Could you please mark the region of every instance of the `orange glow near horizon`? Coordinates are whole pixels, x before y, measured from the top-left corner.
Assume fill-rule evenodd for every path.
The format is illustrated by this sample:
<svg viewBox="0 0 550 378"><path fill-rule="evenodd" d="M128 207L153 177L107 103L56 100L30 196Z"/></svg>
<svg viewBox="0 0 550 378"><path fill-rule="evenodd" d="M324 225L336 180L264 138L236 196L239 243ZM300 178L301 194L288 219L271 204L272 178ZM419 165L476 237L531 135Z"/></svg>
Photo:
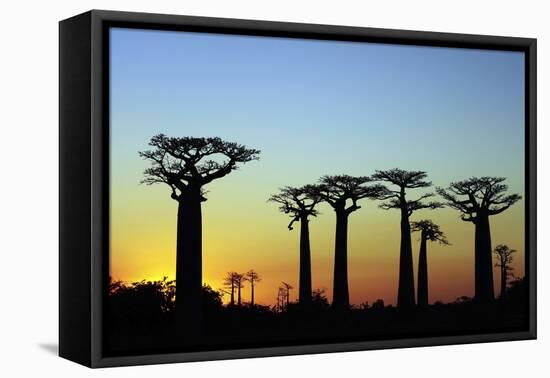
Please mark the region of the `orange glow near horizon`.
<svg viewBox="0 0 550 378"><path fill-rule="evenodd" d="M245 272L254 268L261 276L262 280L256 287L256 303L270 305L275 303L278 288L282 281L291 283L295 288L291 293L291 300L297 300L299 261L299 222L292 232L287 229L288 220L285 214L280 213L275 205L262 200L269 193L256 193L253 187L231 202L225 202L213 192L210 199L203 205L203 282L215 289L223 288L223 278L228 271ZM140 203L152 206L133 206L133 195L123 196L114 202L122 207L114 206L111 215L111 255L110 266L112 279L125 281L158 280L165 276L175 278L176 203L170 199L167 188L160 186L136 186L136 197L143 197ZM383 299L386 304L396 304L399 250L399 211L387 211L377 208L377 202L363 201L362 208L349 217L348 258L350 301L355 304ZM448 208L434 211L424 210L412 215L411 220L430 218L441 226L452 245L444 246L434 243L428 243L428 260L430 301L452 301L461 296L473 296L473 244L474 228L472 224L460 220L456 211ZM322 214L310 221L313 288L324 289L330 302L332 296L333 250L335 221L332 209L323 204L318 207ZM512 265L517 276L524 276L523 205L522 201L506 212L491 218L493 247L502 242L518 250ZM413 233L413 255L416 273L419 244L417 233ZM500 287L498 269L494 269L495 294ZM242 288L243 300L249 301L250 287ZM256 197L257 208L250 205Z"/></svg>

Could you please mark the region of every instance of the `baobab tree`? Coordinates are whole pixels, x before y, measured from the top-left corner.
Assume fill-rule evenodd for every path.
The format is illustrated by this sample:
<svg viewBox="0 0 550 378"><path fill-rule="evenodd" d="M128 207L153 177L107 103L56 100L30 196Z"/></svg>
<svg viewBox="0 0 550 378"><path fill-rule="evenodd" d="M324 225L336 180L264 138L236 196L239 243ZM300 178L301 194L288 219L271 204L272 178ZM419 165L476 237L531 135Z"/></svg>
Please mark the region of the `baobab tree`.
<svg viewBox="0 0 550 378"><path fill-rule="evenodd" d="M283 293L284 292L286 303L286 307L288 307L290 300L290 289L291 291L294 287L291 285L285 282L282 282L282 286L284 289Z"/></svg>
<svg viewBox="0 0 550 378"><path fill-rule="evenodd" d="M139 152L140 156L152 164L145 170L142 182L149 185L160 183L169 186L171 190L171 198L178 203L177 218L176 274L176 315L180 326L186 324L188 329L195 329L194 324L201 321L202 273L202 222L201 203L206 201L205 190L206 185L229 174L240 164L259 159L260 150L250 149L240 144L224 141L219 138L169 137L163 134L159 134L152 137L149 144L153 149Z"/></svg>
<svg viewBox="0 0 550 378"><path fill-rule="evenodd" d="M233 306L235 305L235 298L236 278L238 274L239 273L233 272L228 272L225 277L224 280L224 286L229 290L230 296L230 305Z"/></svg>
<svg viewBox="0 0 550 378"><path fill-rule="evenodd" d="M427 306L429 302L428 289L427 251L427 241L436 242L445 245L449 245L448 241L438 225L433 223L431 220L422 220L411 223L411 228L413 232L421 232L418 270L417 305L421 307Z"/></svg>
<svg viewBox="0 0 550 378"><path fill-rule="evenodd" d="M234 277L235 283L235 287L237 290L237 305L240 307L242 303L241 290L244 286L245 276L244 274L236 273Z"/></svg>
<svg viewBox="0 0 550 378"><path fill-rule="evenodd" d="M414 278L411 235L411 230L409 218L416 211L422 209L435 209L443 206L441 203L426 200L434 196L434 193L426 193L413 200L407 198L407 189L412 189L423 188L431 186L431 182L426 181L427 173L423 171L407 171L397 168L387 170L377 170L372 178L378 181L382 181L397 186L397 190L387 189L387 193L381 198L387 201L383 203L379 206L384 210L395 209L400 211L401 218L400 225L401 236L400 245L399 275L398 290L398 307L405 308L409 308L415 305L415 299Z"/></svg>
<svg viewBox="0 0 550 378"><path fill-rule="evenodd" d="M506 293L507 283L508 277L512 275L511 271L514 269L510 265L513 260L513 255L517 251L506 246L508 245L498 244L493 252L495 255L497 262L495 263L495 267L500 267L501 281L500 298L504 298Z"/></svg>
<svg viewBox="0 0 550 378"><path fill-rule="evenodd" d="M320 201L320 197L313 194L309 186L305 186L297 188L288 186L280 189L279 193L271 196L268 201L274 202L280 205L279 210L284 213L290 215L291 220L288 226L288 230L293 230L293 224L300 221L300 258L299 291L299 303L303 306L310 306L312 296L311 269L311 254L309 234L309 216L315 217L318 213L315 207Z"/></svg>
<svg viewBox="0 0 550 378"><path fill-rule="evenodd" d="M335 212L336 216L335 252L333 298L332 307L338 310L349 309L349 303L348 272L347 261L347 249L348 217L352 213L362 207L358 205L358 201L365 198L376 199L387 193L387 189L381 185L365 185L373 180L366 176L357 177L346 175L336 175L334 176L324 176L319 180L319 184L309 186L308 190L314 197L319 198L330 205Z"/></svg>
<svg viewBox="0 0 550 378"><path fill-rule="evenodd" d="M447 189L437 188L437 193L446 200L448 206L460 212L462 221L471 222L475 225L475 292L474 299L478 302L489 302L494 300L494 295L492 253L489 217L503 212L521 199L520 194L505 194L509 187L504 183L505 177L473 177L466 180L451 183Z"/></svg>
<svg viewBox="0 0 550 378"><path fill-rule="evenodd" d="M255 306L255 287L257 283L261 281L261 278L259 274L252 269L247 272L245 276L245 280L249 282L251 286L251 303L250 301L251 306Z"/></svg>

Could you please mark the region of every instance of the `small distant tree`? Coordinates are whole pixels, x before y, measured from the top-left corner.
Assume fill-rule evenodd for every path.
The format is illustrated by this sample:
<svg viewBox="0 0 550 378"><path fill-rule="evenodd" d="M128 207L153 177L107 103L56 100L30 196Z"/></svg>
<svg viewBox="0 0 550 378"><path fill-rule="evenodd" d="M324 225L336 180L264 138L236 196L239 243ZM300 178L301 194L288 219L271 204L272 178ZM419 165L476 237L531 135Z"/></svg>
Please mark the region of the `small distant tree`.
<svg viewBox="0 0 550 378"><path fill-rule="evenodd" d="M513 262L513 255L517 250L509 248L507 245L502 244L498 244L493 252L497 261L494 266L500 268L501 282L500 298L504 297L506 293L507 283L509 277L513 276L512 272L513 268L509 265Z"/></svg>
<svg viewBox="0 0 550 378"><path fill-rule="evenodd" d="M414 275L411 236L411 231L409 219L413 212L423 209L434 209L442 207L442 203L431 201L425 201L429 198L433 197L434 193L426 193L413 200L407 197L406 191L409 189L426 188L432 186L431 182L427 181L427 173L423 171L407 171L397 168L388 170L377 170L373 176L373 179L389 183L397 187L396 191L388 189L388 193L381 199L387 200L379 206L385 210L396 209L400 211L401 219L400 229L401 233L399 271L398 294L398 307L410 307L415 305Z"/></svg>
<svg viewBox="0 0 550 378"><path fill-rule="evenodd" d="M241 291L242 288L244 288L245 275L243 274L237 273L234 278L235 280L235 287L237 290L237 305L241 307L242 302Z"/></svg>
<svg viewBox="0 0 550 378"><path fill-rule="evenodd" d="M445 235L440 229L441 228L430 220L421 220L416 222L411 222L412 232L421 232L418 271L418 275L417 302L418 306L427 306L429 302L428 291L428 280L427 257L427 241L437 242L443 245L449 245Z"/></svg>
<svg viewBox="0 0 550 378"><path fill-rule="evenodd" d="M447 189L437 188L437 193L447 201L448 206L460 212L462 221L471 222L475 225L475 301L480 302L489 302L494 300L493 272L491 238L489 218L505 211L522 198L519 194L506 194L508 187L504 182L506 178L500 177L473 177L466 180L451 183Z"/></svg>
<svg viewBox="0 0 550 378"><path fill-rule="evenodd" d="M319 184L309 186L309 191L315 198L319 198L330 205L336 213L336 227L335 244L333 298L332 307L338 310L345 310L349 309L349 292L348 281L347 248L348 220L350 214L361 208L358 204L359 200L367 198L372 199L378 199L383 194L387 194L387 189L381 185L366 185L373 181L370 177L364 176L357 177L346 175L337 175L333 176L324 176L319 180Z"/></svg>
<svg viewBox="0 0 550 378"><path fill-rule="evenodd" d="M288 186L280 189L279 193L271 196L268 200L279 204L279 210L284 213L289 215L291 220L288 226L288 230L293 230L293 224L300 221L300 263L299 286L299 303L303 306L308 306L311 301L312 280L311 273L311 256L309 232L309 218L317 216L318 213L315 207L321 200L319 196L316 196L309 186L305 186L297 188Z"/></svg>
<svg viewBox="0 0 550 378"><path fill-rule="evenodd" d="M229 290L230 296L230 305L233 306L235 305L235 290L237 286L236 285L238 273L232 271L227 273L224 279L224 286Z"/></svg>
<svg viewBox="0 0 550 378"><path fill-rule="evenodd" d="M378 299L372 303L371 308L371 309L375 310L376 309L383 309L385 306L385 304L383 300L382 299Z"/></svg>
<svg viewBox="0 0 550 378"><path fill-rule="evenodd" d="M255 287L257 283L261 281L261 278L259 274L252 269L246 273L245 279L250 283L251 289L251 303L250 301L251 306L255 306Z"/></svg>
<svg viewBox="0 0 550 378"><path fill-rule="evenodd" d="M290 302L290 292L294 287L291 285L285 282L282 282L282 285L284 289L284 290L286 305L287 308Z"/></svg>

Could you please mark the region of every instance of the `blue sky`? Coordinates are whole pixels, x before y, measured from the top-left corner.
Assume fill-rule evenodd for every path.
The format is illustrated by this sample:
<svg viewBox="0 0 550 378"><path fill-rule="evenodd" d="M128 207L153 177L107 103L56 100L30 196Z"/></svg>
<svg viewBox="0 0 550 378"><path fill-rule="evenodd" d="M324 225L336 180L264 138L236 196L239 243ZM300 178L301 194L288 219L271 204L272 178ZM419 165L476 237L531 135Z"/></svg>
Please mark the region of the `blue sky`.
<svg viewBox="0 0 550 378"><path fill-rule="evenodd" d="M522 160L524 109L523 53L292 39L124 29L113 29L111 35L112 119L117 122L112 141L125 140L119 148L136 150L154 133L161 131L173 135L214 135L248 144L266 151L284 149L290 163L296 158L314 160L329 170L338 170L341 164L329 151L341 150L358 170L368 161L381 168L397 165L424 166L433 164L435 169L454 169L463 174L474 165L488 171L502 166L502 161L517 165ZM489 153L485 146L499 146Z"/></svg>

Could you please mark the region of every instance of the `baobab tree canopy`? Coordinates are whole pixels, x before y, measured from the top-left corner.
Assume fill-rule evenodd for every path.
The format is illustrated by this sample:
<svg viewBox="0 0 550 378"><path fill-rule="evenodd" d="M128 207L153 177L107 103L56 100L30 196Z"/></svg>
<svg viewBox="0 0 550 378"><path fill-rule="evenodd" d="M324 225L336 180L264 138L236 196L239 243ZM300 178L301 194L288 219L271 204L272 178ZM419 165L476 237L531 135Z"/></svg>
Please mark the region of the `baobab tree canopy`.
<svg viewBox="0 0 550 378"><path fill-rule="evenodd" d="M148 144L155 149L139 152L139 155L152 163L151 167L145 170L142 182L146 184L165 183L172 188L172 197L177 200L182 199L190 187L200 187L225 176L238 167L237 163L245 163L259 158L260 150L250 149L238 143L224 141L217 137L206 138L184 137L168 137L162 133L152 137ZM206 200L202 194L202 201Z"/></svg>
<svg viewBox="0 0 550 378"><path fill-rule="evenodd" d="M408 171L397 168L387 170L377 170L372 178L378 181L384 181L398 186L399 190L386 189L386 193L383 197L386 201L379 206L384 209L402 209L408 212L409 217L414 211L427 208L434 209L442 207L441 203L433 201L427 203L425 200L434 196L434 193L425 193L415 200L407 199L405 189L425 188L432 185L431 181L426 181L427 173L423 171Z"/></svg>
<svg viewBox="0 0 550 378"><path fill-rule="evenodd" d="M279 210L284 213L290 215L291 221L288 226L289 230L293 230L293 223L301 219L305 219L310 216L318 216L318 211L314 208L321 200L320 196L316 195L312 189L311 184L297 188L288 186L281 188L278 193L271 196L268 201L274 202L280 205Z"/></svg>
<svg viewBox="0 0 550 378"><path fill-rule="evenodd" d="M377 184L371 185L365 185L375 180L367 176L334 175L332 176L324 176L319 180L319 184L309 186L308 190L313 195L321 199L330 205L337 211L343 210L348 214L361 208L357 203L359 199L368 198L375 199L387 193L387 189L382 185ZM352 204L346 208L348 199Z"/></svg>
<svg viewBox="0 0 550 378"><path fill-rule="evenodd" d="M450 245L446 237L438 225L434 223L430 220L419 220L421 221L411 222L411 231L416 232L422 232L427 241L438 242L444 245Z"/></svg>
<svg viewBox="0 0 550 378"><path fill-rule="evenodd" d="M504 184L505 178L501 177L473 177L466 180L451 183L447 189L437 188L437 193L446 200L448 206L461 212L462 214L461 219L465 221L475 222L479 215L491 216L501 213L521 199L520 194L504 194L508 189L508 185Z"/></svg>

